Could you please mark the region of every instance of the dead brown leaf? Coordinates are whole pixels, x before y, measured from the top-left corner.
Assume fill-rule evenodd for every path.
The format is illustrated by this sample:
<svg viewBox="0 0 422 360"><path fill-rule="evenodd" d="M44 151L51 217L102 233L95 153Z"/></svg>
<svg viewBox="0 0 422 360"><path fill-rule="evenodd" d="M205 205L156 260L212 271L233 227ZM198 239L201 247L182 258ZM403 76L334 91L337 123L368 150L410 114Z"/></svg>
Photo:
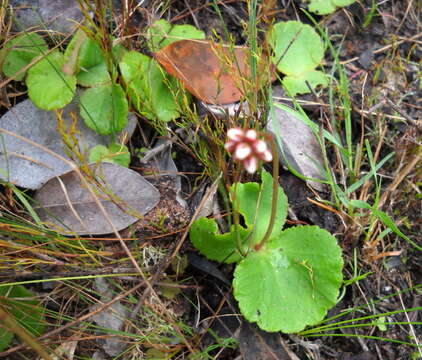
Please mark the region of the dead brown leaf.
<svg viewBox="0 0 422 360"><path fill-rule="evenodd" d="M250 89L248 82L250 75L248 64L249 51L247 47L233 47L216 43L211 41L181 40L168 45L155 54L156 59L164 68L167 72L181 81L186 89L199 99L207 103L214 104L223 104L232 103L240 100L244 95L246 89Z"/></svg>

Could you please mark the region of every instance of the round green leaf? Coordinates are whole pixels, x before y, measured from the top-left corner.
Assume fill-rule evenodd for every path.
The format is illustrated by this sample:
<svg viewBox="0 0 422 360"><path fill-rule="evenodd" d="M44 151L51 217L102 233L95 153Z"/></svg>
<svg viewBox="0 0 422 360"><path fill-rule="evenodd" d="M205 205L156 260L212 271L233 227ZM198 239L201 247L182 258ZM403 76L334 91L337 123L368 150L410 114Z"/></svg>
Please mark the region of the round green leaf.
<svg viewBox="0 0 422 360"><path fill-rule="evenodd" d="M237 236L234 226L232 227L231 232L224 234L218 234L218 227L216 222L212 219L203 218L194 221L190 229L190 239L197 250L208 258L216 261L230 263L238 261L242 259L242 255L239 253L237 245ZM247 251L248 246L247 245L249 231L239 226L238 228L239 238L242 245L243 251Z"/></svg>
<svg viewBox="0 0 422 360"><path fill-rule="evenodd" d="M87 69L81 68L77 75L77 82L82 86L86 87L90 87L102 85L109 83L111 79L109 72L108 72L106 63L103 62Z"/></svg>
<svg viewBox="0 0 422 360"><path fill-rule="evenodd" d="M138 111L147 118L152 120L157 118L162 121L167 122L178 117L179 115L176 90L176 86L171 87L173 79L168 78L154 59L135 51L130 51L125 54L121 63L119 64L122 75L127 87L130 99L137 111Z"/></svg>
<svg viewBox="0 0 422 360"><path fill-rule="evenodd" d="M99 64L104 61L104 56L100 46L93 40L89 38L86 38L81 46L79 51L78 62L79 66L88 69Z"/></svg>
<svg viewBox="0 0 422 360"><path fill-rule="evenodd" d="M310 0L309 7L309 11L313 12L319 15L324 15L329 14L335 11L336 7L340 7L347 6L355 2L357 0Z"/></svg>
<svg viewBox="0 0 422 360"><path fill-rule="evenodd" d="M305 94L311 92L307 84L308 83L312 90L321 84L324 88L328 84L326 75L322 71L312 70L302 74L298 77L290 76L286 76L283 78L282 83L285 88L290 96L293 96L297 94Z"/></svg>
<svg viewBox="0 0 422 360"><path fill-rule="evenodd" d="M154 52L157 51L174 42L185 39L205 39L205 33L202 31L191 25L173 25L163 19L157 21L148 29L147 34L148 42L150 50Z"/></svg>
<svg viewBox="0 0 422 360"><path fill-rule="evenodd" d="M273 192L273 177L263 169L261 177L262 179L262 186L255 183L233 184L230 189L233 205L242 215L248 228L253 231L251 243L256 244L261 241L267 230L270 221L271 215ZM277 209L274 227L269 239L271 239L279 234L287 216L288 200L282 188L278 185Z"/></svg>
<svg viewBox="0 0 422 360"><path fill-rule="evenodd" d="M129 167L130 161L130 154L128 148L124 145L116 143L111 143L108 148L102 145L98 145L91 149L89 156L89 162L110 162L125 167Z"/></svg>
<svg viewBox="0 0 422 360"><path fill-rule="evenodd" d="M103 53L99 45L93 40L89 38L86 38L79 51L78 62L79 71L77 77L78 84L88 87L102 85L110 82L111 78L106 65Z"/></svg>
<svg viewBox="0 0 422 360"><path fill-rule="evenodd" d="M85 90L80 99L80 112L82 117L85 121L86 125L101 135L106 135L119 132L127 125L128 104L123 90L119 84L109 84L91 88L86 90Z"/></svg>
<svg viewBox="0 0 422 360"><path fill-rule="evenodd" d="M104 161L103 159L107 158L108 154L109 156L109 151L107 147L103 145L97 145L91 149L89 155L89 162L100 162Z"/></svg>
<svg viewBox="0 0 422 360"><path fill-rule="evenodd" d="M342 280L342 269L343 263L340 249L335 238L326 231L316 226L302 226L289 229L281 233L278 238L270 242L261 251L251 253L237 265L235 272L233 284L235 297L239 303L240 309L245 318L252 322L257 322L258 326L266 331L282 331L287 333L298 332L307 326L316 324L323 319L328 309L335 305Z"/></svg>
<svg viewBox="0 0 422 360"><path fill-rule="evenodd" d="M28 88L28 95L37 107L46 110L51 110L61 108L71 102L76 88L76 77L72 75L68 75L63 72L62 69L64 62L63 54L57 51L54 51L30 68L26 80L26 84Z"/></svg>
<svg viewBox="0 0 422 360"><path fill-rule="evenodd" d="M273 63L277 65L277 69L284 74L298 77L302 74L311 70L321 63L324 53L324 47L321 39L311 26L297 21L289 21L276 23L268 35L269 43L273 50L274 54L272 58Z"/></svg>
<svg viewBox="0 0 422 360"><path fill-rule="evenodd" d="M10 78L15 76L16 73L26 66L37 56L41 55L48 50L48 46L42 37L34 32L29 34L23 34L13 39L5 44L4 48L7 52L2 65L2 70L5 75ZM19 81L23 79L25 75L25 72L22 73L16 76L15 80Z"/></svg>

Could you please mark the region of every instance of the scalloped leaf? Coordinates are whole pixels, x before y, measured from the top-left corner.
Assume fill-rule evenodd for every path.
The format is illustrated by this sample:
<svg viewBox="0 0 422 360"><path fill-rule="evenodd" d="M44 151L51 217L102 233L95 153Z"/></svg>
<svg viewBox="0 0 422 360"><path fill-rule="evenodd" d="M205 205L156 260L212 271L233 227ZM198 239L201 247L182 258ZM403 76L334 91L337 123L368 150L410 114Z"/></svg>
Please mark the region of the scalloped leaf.
<svg viewBox="0 0 422 360"><path fill-rule="evenodd" d="M173 25L164 19L160 19L152 24L152 26L148 29L147 34L148 44L151 51L153 52L157 51L174 42L185 39L205 39L205 33L202 31L191 25Z"/></svg>
<svg viewBox="0 0 422 360"><path fill-rule="evenodd" d="M106 85L98 86L85 90L80 99L80 113L87 126L101 135L106 135L119 132L126 126L127 122L128 108L128 104L123 90L119 84L108 84Z"/></svg>
<svg viewBox="0 0 422 360"><path fill-rule="evenodd" d="M203 217L195 221L192 225L189 232L191 241L197 250L211 260L228 263L237 262L243 258L238 250L236 238L236 232L233 225L230 233L219 234L217 224L215 220ZM243 250L246 252L249 246L246 243L248 239L249 231L240 226L238 228L239 231L240 241L243 245Z"/></svg>
<svg viewBox="0 0 422 360"><path fill-rule="evenodd" d="M103 53L99 45L93 40L87 37L80 47L77 64L79 70L77 77L78 84L87 87L103 85L111 81L110 73L109 74Z"/></svg>
<svg viewBox="0 0 422 360"><path fill-rule="evenodd" d="M329 14L335 11L337 7L342 7L347 6L355 2L357 0L310 0L309 7L308 5L309 11L310 11L315 13L319 15L324 15Z"/></svg>
<svg viewBox="0 0 422 360"><path fill-rule="evenodd" d="M336 238L326 231L316 226L301 226L288 229L281 233L279 237L270 242L259 252L252 252L238 264L235 271L233 284L235 297L239 303L240 309L245 318L252 322L256 322L261 329L272 332L281 331L288 333L297 332L310 325L315 325L323 319L328 309L336 304L342 280L342 272L343 262L340 248L337 244Z"/></svg>
<svg viewBox="0 0 422 360"><path fill-rule="evenodd" d="M107 147L103 145L98 145L92 148L89 155L89 162L109 162L125 167L129 167L130 161L130 154L128 148L124 145L116 143L112 143Z"/></svg>
<svg viewBox="0 0 422 360"><path fill-rule="evenodd" d="M273 177L263 169L261 177L263 182L261 186L256 183L233 184L230 189L231 200L235 209L241 213L249 230L253 230L251 244L256 244L261 241L268 227L270 221L273 195ZM279 234L287 216L288 200L283 190L279 185L278 190L277 211L273 230L270 237L272 239Z"/></svg>
<svg viewBox="0 0 422 360"><path fill-rule="evenodd" d="M26 79L26 84L28 88L28 93L29 97L34 103L38 107L45 110L52 110L64 107L66 105L72 101L76 88L76 77L63 72L62 68L64 64L64 55L58 51L53 51L28 70L28 75Z"/></svg>
<svg viewBox="0 0 422 360"><path fill-rule="evenodd" d="M122 75L127 87L129 97L136 110L149 119L158 119L165 122L175 119L179 116L179 107L177 103L175 91L176 86L175 80L168 77L166 75L154 59L135 51L130 51L125 54L119 65ZM174 89L169 87L174 85Z"/></svg>
<svg viewBox="0 0 422 360"><path fill-rule="evenodd" d="M327 77L323 72L315 70L311 70L302 74L298 77L290 76L285 76L282 81L283 86L287 91L290 96L294 96L297 94L305 94L311 92L307 84L313 89L320 85L324 87L328 85Z"/></svg>
<svg viewBox="0 0 422 360"><path fill-rule="evenodd" d="M268 38L269 43L273 50L272 62L276 65L278 70L283 73L290 76L299 77L304 73L312 70L321 63L324 53L324 46L322 40L313 28L309 25L296 21L289 21L276 23L269 33Z"/></svg>
<svg viewBox="0 0 422 360"><path fill-rule="evenodd" d="M42 37L34 32L29 34L23 34L18 36L7 43L3 48L6 52L6 54L2 66L2 70L5 75L10 78L15 76L16 73L26 66L36 57L41 55L48 50L48 46ZM23 72L16 76L14 80L19 81L23 79L26 73L27 72Z"/></svg>
<svg viewBox="0 0 422 360"><path fill-rule="evenodd" d="M44 313L43 308L39 305L39 301L35 300L34 294L21 285L17 285L15 286L8 286L0 287L0 305L4 307L15 319L23 327L34 336L38 336L42 334L45 328L44 321ZM8 347L14 335L4 328L0 328L0 351L2 351Z"/></svg>

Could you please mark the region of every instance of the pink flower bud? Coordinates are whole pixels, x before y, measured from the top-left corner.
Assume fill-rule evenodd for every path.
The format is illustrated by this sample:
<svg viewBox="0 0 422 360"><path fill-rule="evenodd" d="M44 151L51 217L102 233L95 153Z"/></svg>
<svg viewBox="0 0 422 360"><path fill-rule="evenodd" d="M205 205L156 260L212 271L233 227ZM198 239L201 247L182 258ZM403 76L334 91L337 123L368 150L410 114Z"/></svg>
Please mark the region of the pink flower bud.
<svg viewBox="0 0 422 360"><path fill-rule="evenodd" d="M262 140L256 140L253 145L255 152L259 154L262 153L263 153L268 150L267 144Z"/></svg>
<svg viewBox="0 0 422 360"><path fill-rule="evenodd" d="M255 173L258 167L258 161L256 157L252 156L244 160L244 166L247 172L251 174Z"/></svg>
<svg viewBox="0 0 422 360"><path fill-rule="evenodd" d="M238 142L242 140L244 136L245 135L243 130L239 128L232 128L228 130L227 135L228 139L234 141Z"/></svg>
<svg viewBox="0 0 422 360"><path fill-rule="evenodd" d="M245 143L239 143L236 148L235 151L234 156L236 160L240 160L241 161L247 158L252 152L251 146L249 144Z"/></svg>

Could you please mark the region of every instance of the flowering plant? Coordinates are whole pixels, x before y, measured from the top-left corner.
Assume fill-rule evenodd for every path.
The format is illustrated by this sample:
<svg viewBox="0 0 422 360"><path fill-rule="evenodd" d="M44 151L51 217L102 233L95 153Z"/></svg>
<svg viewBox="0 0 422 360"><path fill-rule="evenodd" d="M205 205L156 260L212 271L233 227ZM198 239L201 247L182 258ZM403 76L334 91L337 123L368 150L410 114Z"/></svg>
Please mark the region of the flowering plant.
<svg viewBox="0 0 422 360"><path fill-rule="evenodd" d="M215 219L201 218L194 221L190 229L190 239L198 251L212 260L228 263L237 263L234 273L233 290L241 311L245 318L252 322L256 322L263 330L270 331L297 332L309 325L313 325L321 321L329 308L335 305L342 280L342 269L343 263L340 249L334 236L316 226L297 226L282 231L282 227L286 220L288 204L286 195L269 173L263 170L261 174L262 183L234 183L230 188L230 196L234 214L243 217L242 225L236 220L228 233L221 234ZM260 141L256 133L239 129L230 129L226 148L238 161L242 161L249 172L255 169L251 164L270 159L271 153Z"/></svg>

